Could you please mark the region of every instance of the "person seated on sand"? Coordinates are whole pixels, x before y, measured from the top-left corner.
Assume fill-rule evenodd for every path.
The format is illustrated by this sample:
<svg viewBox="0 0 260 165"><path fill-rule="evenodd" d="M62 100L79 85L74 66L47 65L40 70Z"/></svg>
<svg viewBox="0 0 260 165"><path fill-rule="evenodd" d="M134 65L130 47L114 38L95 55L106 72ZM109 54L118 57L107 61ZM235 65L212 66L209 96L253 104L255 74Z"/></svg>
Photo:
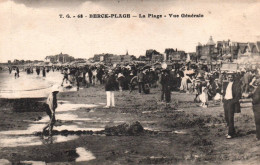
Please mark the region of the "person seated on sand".
<svg viewBox="0 0 260 165"><path fill-rule="evenodd" d="M50 119L49 125L48 123L43 129L43 135L44 133L48 127L49 129L49 136L53 135L52 134L53 127L56 121L55 116L55 111L58 105L57 102L57 95L59 92L59 91L58 87L54 86L53 85L52 91L49 95L47 99L48 108L46 109L46 113L47 113Z"/></svg>

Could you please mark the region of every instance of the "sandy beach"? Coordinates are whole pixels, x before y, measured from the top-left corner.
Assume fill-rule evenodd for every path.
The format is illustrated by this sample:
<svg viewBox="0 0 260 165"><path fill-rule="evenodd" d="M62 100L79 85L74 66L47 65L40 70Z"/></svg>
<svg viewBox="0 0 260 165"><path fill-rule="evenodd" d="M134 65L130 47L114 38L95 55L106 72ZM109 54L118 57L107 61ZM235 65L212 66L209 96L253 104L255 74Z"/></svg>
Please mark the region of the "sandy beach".
<svg viewBox="0 0 260 165"><path fill-rule="evenodd" d="M98 85L87 88L82 88L78 91L69 91L58 93L58 108L56 111L57 122L54 128L54 136L51 138L39 136L43 127L47 124L49 120L45 111L45 98L0 99L0 164L46 164L133 164L258 164L260 157L260 143L255 140L255 126L253 116L251 101L250 99L243 99L241 114L235 114L235 125L238 136L231 140L225 139L226 129L222 105L215 105L211 101L207 109L199 107L199 103L193 103L194 95L176 92L172 92L172 102L170 108L166 108L164 104L159 103L160 93L159 88L152 88L150 94L138 94L137 89L131 93L128 91L115 92L116 104L116 108L103 108L106 100L105 91L103 85ZM104 133L105 128L121 125L125 123L129 124L139 121L145 130L140 133L131 135L118 134L108 134Z"/></svg>

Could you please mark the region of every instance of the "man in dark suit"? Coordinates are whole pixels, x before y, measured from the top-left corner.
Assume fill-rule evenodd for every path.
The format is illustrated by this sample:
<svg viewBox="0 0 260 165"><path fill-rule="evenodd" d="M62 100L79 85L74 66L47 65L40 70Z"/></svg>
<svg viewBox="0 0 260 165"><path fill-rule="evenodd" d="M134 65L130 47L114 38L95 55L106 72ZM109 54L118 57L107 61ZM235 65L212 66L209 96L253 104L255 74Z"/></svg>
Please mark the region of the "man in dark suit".
<svg viewBox="0 0 260 165"><path fill-rule="evenodd" d="M241 85L239 80L238 79L234 79L234 75L230 74L228 76L228 82L224 82L223 85L223 94L224 98L223 101L225 120L227 124L228 128L228 133L226 136L227 139L230 139L234 137L235 136L234 117L234 113L239 113L241 112L240 108L240 104L239 100L241 97Z"/></svg>
<svg viewBox="0 0 260 165"><path fill-rule="evenodd" d="M171 78L169 72L169 70L164 69L162 72L161 77L160 75L160 80L159 80L161 84L161 101L164 101L165 99L166 103L170 103L171 99L171 82L172 84Z"/></svg>

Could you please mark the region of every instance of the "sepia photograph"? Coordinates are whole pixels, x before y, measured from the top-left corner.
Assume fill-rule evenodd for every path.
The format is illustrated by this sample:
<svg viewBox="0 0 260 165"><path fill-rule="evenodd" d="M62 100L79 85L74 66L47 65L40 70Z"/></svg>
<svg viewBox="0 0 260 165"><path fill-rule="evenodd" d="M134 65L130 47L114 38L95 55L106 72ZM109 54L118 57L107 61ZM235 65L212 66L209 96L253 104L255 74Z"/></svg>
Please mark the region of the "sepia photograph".
<svg viewBox="0 0 260 165"><path fill-rule="evenodd" d="M100 165L156 164L191 165L211 164L224 165L260 165L260 9L260 0L141 0L0 0L0 165L83 165L87 164Z"/></svg>

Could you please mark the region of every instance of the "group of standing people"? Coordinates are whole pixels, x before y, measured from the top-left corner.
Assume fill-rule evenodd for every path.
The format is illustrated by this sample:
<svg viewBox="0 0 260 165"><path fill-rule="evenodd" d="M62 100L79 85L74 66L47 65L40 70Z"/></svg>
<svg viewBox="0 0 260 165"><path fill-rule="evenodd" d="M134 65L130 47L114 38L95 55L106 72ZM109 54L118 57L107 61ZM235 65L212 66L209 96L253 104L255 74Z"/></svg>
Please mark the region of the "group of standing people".
<svg viewBox="0 0 260 165"><path fill-rule="evenodd" d="M44 67L36 67L36 72L39 77L41 70L42 72L42 76L45 77L46 77L46 71L47 73L51 70L48 68L47 69Z"/></svg>
<svg viewBox="0 0 260 165"><path fill-rule="evenodd" d="M9 67L8 70L9 70L9 74L12 74L10 73L14 72L14 75L15 79L20 77L20 72L19 67Z"/></svg>
<svg viewBox="0 0 260 165"><path fill-rule="evenodd" d="M44 66L42 67L36 66L35 70L37 75L39 76L40 74L40 72L42 72L42 76L45 77L46 77L46 72L47 74L50 70L50 67L46 67ZM14 72L14 76L15 78L19 78L20 76L20 70L18 66L13 66L8 68L9 72L10 75L13 71ZM26 67L28 68L24 68L24 71L28 74L33 74L34 72L34 67ZM53 73L54 71L54 66L53 68Z"/></svg>
<svg viewBox="0 0 260 165"><path fill-rule="evenodd" d="M177 82L173 79L179 76L181 82L179 88L184 87L185 91L192 87L192 92L197 91L196 95L202 103L201 107L208 107L208 98L212 99L217 94L221 95L220 99L223 103L224 113L224 117L227 124L228 130L226 137L227 139L231 139L235 137L236 133L234 125L234 115L241 112L240 101L243 92L249 92L250 84L251 80L256 76L248 75L248 73L222 73L218 71L211 73L202 74L194 71L195 75L188 75L187 73L185 81L181 79L186 76L182 75L177 72L177 76L172 76L173 70L163 69L157 74L158 78L156 80L160 85L161 92L160 96L160 100L168 105L171 101L171 96L172 86L176 86ZM106 104L105 108L115 107L115 91L120 89L120 78L128 76L132 79L136 78L139 93L142 93L145 89L145 83L150 85L148 77L147 70L138 68L135 73L134 70L122 68L118 71L118 68L110 69L106 70L105 68L94 68L86 70L77 68L73 71L70 67L70 70L63 68L64 77L62 83L69 80L68 76L73 73L76 78L77 87L79 87L80 81L79 77L87 74L89 81L93 81L93 71L95 75L95 78L99 77L100 84L104 84L106 95ZM258 140L260 137L260 88L258 85L251 94L253 101L253 108ZM50 99L56 102L55 97L52 92ZM54 123L55 117L50 117L51 121L50 125ZM56 104L51 103L51 107L55 109ZM188 85L189 82L193 85ZM52 112L56 110L50 110ZM53 112L48 114L54 114Z"/></svg>
<svg viewBox="0 0 260 165"><path fill-rule="evenodd" d="M234 115L235 113L239 113L241 112L240 101L243 91L244 87L243 85L241 89L242 82L241 81L241 77L234 75L230 74L232 75L228 75L228 82L224 84L223 85L223 94L224 98L223 99L223 103L225 119L228 128L228 132L226 135L226 139L231 139L236 136L236 133L234 125ZM251 92L247 90L243 92L247 92L251 93L247 96L252 98L252 103L256 128L256 136L257 140L260 140L260 81L259 76L256 83L256 87L254 84L254 88Z"/></svg>

